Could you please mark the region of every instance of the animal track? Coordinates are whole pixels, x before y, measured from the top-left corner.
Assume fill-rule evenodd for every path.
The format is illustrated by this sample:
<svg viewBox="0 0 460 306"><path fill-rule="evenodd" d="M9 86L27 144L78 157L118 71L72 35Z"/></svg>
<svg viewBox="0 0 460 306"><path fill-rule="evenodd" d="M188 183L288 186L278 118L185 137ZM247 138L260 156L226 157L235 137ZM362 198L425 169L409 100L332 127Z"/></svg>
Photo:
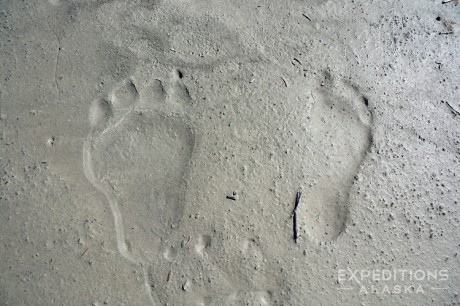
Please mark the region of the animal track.
<svg viewBox="0 0 460 306"><path fill-rule="evenodd" d="M195 141L194 133L188 122L184 112L191 102L188 92L179 77L179 71L172 74L167 91L160 80L153 80L144 88L139 88L131 81L124 81L116 87L106 99L94 101L90 106L89 115L91 129L83 150L83 163L86 177L107 199L114 217L115 232L119 251L125 257L138 262L158 255L160 239L169 235L180 224L184 207L184 193L188 164L191 157ZM168 257L174 257L172 252Z"/></svg>
<svg viewBox="0 0 460 306"><path fill-rule="evenodd" d="M344 81L334 80L327 72L325 76L312 92L315 102L310 114L311 119L312 147L313 155L308 159L312 162L311 169L313 176L313 184L306 194L306 199L300 210L300 215L305 223L305 228L308 233L318 240L333 240L341 234L345 227L349 212L349 193L355 176L372 143L371 125L372 121L372 114L368 108L368 99L364 96L353 86Z"/></svg>

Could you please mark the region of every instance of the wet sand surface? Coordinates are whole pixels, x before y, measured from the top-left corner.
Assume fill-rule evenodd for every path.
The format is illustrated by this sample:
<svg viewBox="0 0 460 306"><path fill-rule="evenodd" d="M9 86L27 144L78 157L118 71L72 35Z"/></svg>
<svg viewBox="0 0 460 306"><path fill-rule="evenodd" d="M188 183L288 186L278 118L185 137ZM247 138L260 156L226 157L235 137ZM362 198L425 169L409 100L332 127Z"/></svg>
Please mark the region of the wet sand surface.
<svg viewBox="0 0 460 306"><path fill-rule="evenodd" d="M0 1L0 259L0 305L456 305L460 303L459 227L460 125L460 41L459 37L460 9L459 1L304 1L138 0L134 1L100 0L76 1Z"/></svg>

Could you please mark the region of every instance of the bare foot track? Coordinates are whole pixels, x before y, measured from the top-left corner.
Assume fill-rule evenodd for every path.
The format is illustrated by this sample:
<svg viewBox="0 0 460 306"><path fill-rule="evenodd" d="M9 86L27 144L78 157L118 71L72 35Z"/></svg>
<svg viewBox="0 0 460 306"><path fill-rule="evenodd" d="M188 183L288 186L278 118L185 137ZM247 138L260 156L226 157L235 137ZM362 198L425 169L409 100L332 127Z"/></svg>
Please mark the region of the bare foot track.
<svg viewBox="0 0 460 306"><path fill-rule="evenodd" d="M325 73L323 77L317 83L312 92L315 102L310 114L311 120L310 131L312 135L311 149L314 155L310 157L313 181L306 195L306 200L301 211L306 231L317 240L327 241L336 239L344 229L348 218L350 206L349 195L354 179L372 143L371 125L373 120L372 115L368 108L369 100L354 86L343 80L335 80L329 73Z"/></svg>
<svg viewBox="0 0 460 306"><path fill-rule="evenodd" d="M146 86L139 88L130 80L125 80L118 85L107 98L95 101L90 105L89 116L91 129L83 149L83 164L87 178L107 199L114 218L115 233L119 251L125 257L134 261L151 258L158 255L160 239L166 239L180 224L184 208L186 176L195 141L194 131L189 124L185 111L190 105L190 97L186 88L181 82L178 71L174 71L166 89L161 80L153 80Z"/></svg>

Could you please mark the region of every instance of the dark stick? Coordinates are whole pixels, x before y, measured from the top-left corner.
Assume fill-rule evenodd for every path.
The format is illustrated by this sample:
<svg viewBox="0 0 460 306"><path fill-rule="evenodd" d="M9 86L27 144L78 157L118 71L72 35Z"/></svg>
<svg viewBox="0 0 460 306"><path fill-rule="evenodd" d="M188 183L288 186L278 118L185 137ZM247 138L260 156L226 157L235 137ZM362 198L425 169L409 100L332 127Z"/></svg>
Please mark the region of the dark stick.
<svg viewBox="0 0 460 306"><path fill-rule="evenodd" d="M82 254L81 254L79 258L81 258L89 251L89 247L87 248L86 249Z"/></svg>
<svg viewBox="0 0 460 306"><path fill-rule="evenodd" d="M306 18L310 21L312 20L305 14L302 14L302 16Z"/></svg>
<svg viewBox="0 0 460 306"><path fill-rule="evenodd" d="M293 230L294 236L293 234L294 242L297 243L298 234L297 229L297 217L296 212L294 212L293 217Z"/></svg>
<svg viewBox="0 0 460 306"><path fill-rule="evenodd" d="M226 196L226 198L231 200L236 201L236 198L233 196Z"/></svg>
<svg viewBox="0 0 460 306"><path fill-rule="evenodd" d="M300 191L296 193L296 197L294 211L295 213L297 209L300 202L300 198L302 194Z"/></svg>
<svg viewBox="0 0 460 306"><path fill-rule="evenodd" d="M287 81L282 77L281 77L285 85L285 87L288 87Z"/></svg>
<svg viewBox="0 0 460 306"><path fill-rule="evenodd" d="M297 209L300 203L300 198L302 193L300 191L296 193L296 195L295 206L293 212L293 237L296 244L297 242L298 235L297 226Z"/></svg>
<svg viewBox="0 0 460 306"><path fill-rule="evenodd" d="M454 115L460 115L460 112L455 109L446 101L445 102L450 109Z"/></svg>

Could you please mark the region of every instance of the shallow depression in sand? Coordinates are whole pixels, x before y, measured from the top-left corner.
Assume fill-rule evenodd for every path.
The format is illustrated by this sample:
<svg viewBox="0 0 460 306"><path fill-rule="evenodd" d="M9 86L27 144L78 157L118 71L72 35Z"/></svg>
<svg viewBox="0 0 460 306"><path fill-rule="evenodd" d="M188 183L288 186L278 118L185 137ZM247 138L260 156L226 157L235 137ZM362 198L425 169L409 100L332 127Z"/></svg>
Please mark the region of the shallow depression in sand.
<svg viewBox="0 0 460 306"><path fill-rule="evenodd" d="M169 103L171 97L178 95L178 99L173 100L174 104L183 103L187 106L188 92L176 92L182 86L171 86L173 91L170 96L166 95L161 81L153 80L140 94L132 81L125 81L115 88L107 99L94 102L90 109L90 120L92 129L85 146L85 156L84 165L88 179L106 196L114 215L116 235L121 253L126 257L150 258L157 255L160 240L179 225L183 213L185 176L194 145L194 134L186 119L176 111L173 103ZM179 81L176 77L173 82Z"/></svg>
<svg viewBox="0 0 460 306"><path fill-rule="evenodd" d="M303 195L305 204L299 211L306 231L315 238L319 240L333 240L339 236L345 228L350 208L349 193L355 176L359 170L359 167L366 155L372 142L371 126L372 122L372 115L368 108L368 99L355 87L343 80L334 79L329 73L325 73L322 77L317 80L317 85L312 91L315 102L310 114L311 120L310 128L312 155L306 158L311 163L309 175L312 177L311 188Z"/></svg>

